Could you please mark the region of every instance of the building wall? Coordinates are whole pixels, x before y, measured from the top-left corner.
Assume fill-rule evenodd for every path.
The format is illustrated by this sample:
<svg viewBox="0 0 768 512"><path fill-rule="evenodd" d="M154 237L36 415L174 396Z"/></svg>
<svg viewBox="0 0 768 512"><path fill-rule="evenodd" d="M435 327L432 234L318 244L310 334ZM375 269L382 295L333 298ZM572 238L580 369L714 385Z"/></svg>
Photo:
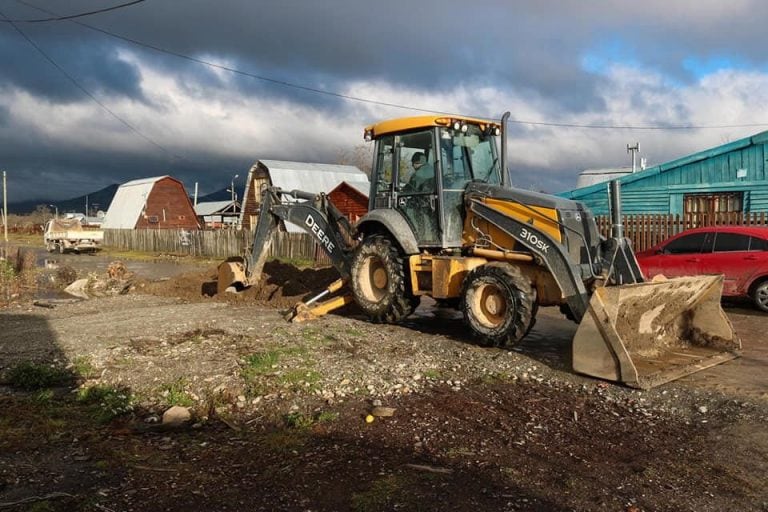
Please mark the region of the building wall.
<svg viewBox="0 0 768 512"><path fill-rule="evenodd" d="M146 206L136 225L136 229L198 229L199 227L196 214L182 183L168 176L156 182L152 188L146 200Z"/></svg>
<svg viewBox="0 0 768 512"><path fill-rule="evenodd" d="M754 136L698 153L621 178L622 211L626 214L683 214L683 199L686 194L701 194L727 192L741 192L743 196L743 209L745 213L768 211L768 148L768 132L763 132ZM597 215L608 215L608 182L567 192L558 195L582 201Z"/></svg>
<svg viewBox="0 0 768 512"><path fill-rule="evenodd" d="M334 189L328 196L331 202L348 218L353 222L367 213L368 209L368 198L357 190L343 182L342 184Z"/></svg>
<svg viewBox="0 0 768 512"><path fill-rule="evenodd" d="M249 171L248 180L244 193L244 196L242 201L241 222L243 229L254 229L256 224L261 205L261 191L270 185L269 174L268 170L259 163Z"/></svg>

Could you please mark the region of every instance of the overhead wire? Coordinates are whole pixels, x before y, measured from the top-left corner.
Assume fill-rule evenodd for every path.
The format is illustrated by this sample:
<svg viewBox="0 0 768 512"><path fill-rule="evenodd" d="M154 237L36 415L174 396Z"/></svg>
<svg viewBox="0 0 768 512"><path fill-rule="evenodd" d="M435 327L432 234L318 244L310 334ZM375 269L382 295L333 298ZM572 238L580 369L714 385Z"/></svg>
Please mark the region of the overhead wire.
<svg viewBox="0 0 768 512"><path fill-rule="evenodd" d="M146 0L134 0L129 2L101 9L70 15L36 19L2 19L0 22L11 23L38 23L58 21L64 21L93 15L112 11L120 9L144 2Z"/></svg>
<svg viewBox="0 0 768 512"><path fill-rule="evenodd" d="M351 101L418 112L455 116L460 114L361 97L299 84L254 73L212 62L122 35L78 21L69 20L73 23L102 34L134 45L183 59L213 68L248 77L272 84ZM583 129L646 130L662 131L673 130L729 129L736 128L759 127L768 126L768 123L754 123L719 125L633 125L593 124L558 122L539 121L520 119L509 117L508 124ZM15 0L21 4L55 16L56 13L34 5L24 0ZM481 115L475 117L491 119L491 116Z"/></svg>
<svg viewBox="0 0 768 512"><path fill-rule="evenodd" d="M8 23L47 61L63 75L78 89L86 95L95 103L114 118L130 130L150 144L162 151L173 158L181 160L188 161L187 159L174 153L144 134L138 129L111 109L86 88L73 76L60 65L20 28L16 23L12 21ZM0 11L0 18L7 21L8 19L2 11Z"/></svg>

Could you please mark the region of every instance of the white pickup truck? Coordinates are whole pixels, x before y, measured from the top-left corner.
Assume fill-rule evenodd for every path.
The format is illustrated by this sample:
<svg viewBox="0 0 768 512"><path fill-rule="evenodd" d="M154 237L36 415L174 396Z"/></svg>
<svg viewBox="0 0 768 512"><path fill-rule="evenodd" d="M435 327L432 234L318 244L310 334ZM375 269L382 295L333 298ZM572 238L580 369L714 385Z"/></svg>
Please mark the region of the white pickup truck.
<svg viewBox="0 0 768 512"><path fill-rule="evenodd" d="M52 219L45 224L44 231L44 240L47 251L52 252L57 251L61 253L68 251L81 252L98 250L103 240L104 235L102 230L98 230L84 229L77 218L71 219Z"/></svg>

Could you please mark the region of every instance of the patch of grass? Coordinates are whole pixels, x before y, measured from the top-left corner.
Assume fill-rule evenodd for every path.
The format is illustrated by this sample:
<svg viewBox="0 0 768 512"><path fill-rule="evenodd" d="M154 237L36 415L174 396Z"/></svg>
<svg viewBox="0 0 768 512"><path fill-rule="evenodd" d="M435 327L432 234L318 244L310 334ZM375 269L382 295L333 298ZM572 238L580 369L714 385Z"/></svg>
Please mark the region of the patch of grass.
<svg viewBox="0 0 768 512"><path fill-rule="evenodd" d="M162 386L161 389L162 394L169 406L179 406L188 407L193 406L195 402L186 390L187 383L185 379L179 378L173 382Z"/></svg>
<svg viewBox="0 0 768 512"><path fill-rule="evenodd" d="M290 385L293 389L304 388L313 389L317 383L321 380L321 375L316 371L308 369L296 369L281 375L280 379L281 383Z"/></svg>
<svg viewBox="0 0 768 512"><path fill-rule="evenodd" d="M439 370L433 369L429 369L424 372L424 377L429 379L436 380L441 379L439 378L443 375L442 374Z"/></svg>
<svg viewBox="0 0 768 512"><path fill-rule="evenodd" d="M110 386L91 386L93 387L81 388L78 392L77 400L82 403L91 406L92 415L100 422L107 422L114 418L132 412L134 407L133 403L134 399L129 390Z"/></svg>
<svg viewBox="0 0 768 512"><path fill-rule="evenodd" d="M390 509L396 497L404 492L407 482L403 476L389 475L375 481L367 491L360 492L352 494L351 503L352 509L356 512L377 512Z"/></svg>
<svg viewBox="0 0 768 512"><path fill-rule="evenodd" d="M97 371L92 362L91 358L88 356L78 356L73 359L71 363L72 369L75 374L85 379L92 378L97 376Z"/></svg>
<svg viewBox="0 0 768 512"><path fill-rule="evenodd" d="M245 359L246 367L245 369L255 374L261 374L269 372L273 366L277 364L280 358L280 351L273 350L271 351L255 353L249 356Z"/></svg>
<svg viewBox="0 0 768 512"><path fill-rule="evenodd" d="M8 380L11 386L25 390L37 390L59 386L68 385L73 382L73 378L72 374L61 368L48 364L34 363L29 361L25 361L17 365L11 369Z"/></svg>

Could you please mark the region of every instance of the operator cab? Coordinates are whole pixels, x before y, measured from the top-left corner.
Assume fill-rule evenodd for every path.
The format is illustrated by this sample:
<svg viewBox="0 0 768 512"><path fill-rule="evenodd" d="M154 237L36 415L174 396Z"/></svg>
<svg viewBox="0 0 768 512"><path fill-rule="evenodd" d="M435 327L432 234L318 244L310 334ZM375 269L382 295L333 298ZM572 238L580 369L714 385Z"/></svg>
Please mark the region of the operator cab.
<svg viewBox="0 0 768 512"><path fill-rule="evenodd" d="M501 127L497 122L460 117L421 116L382 122L365 129L366 140L375 140L375 154L369 206L369 210L390 209L398 211L411 227L419 246L448 249L460 247L462 242L463 216L463 196L466 185L473 182L494 185L502 184L500 141Z"/></svg>

